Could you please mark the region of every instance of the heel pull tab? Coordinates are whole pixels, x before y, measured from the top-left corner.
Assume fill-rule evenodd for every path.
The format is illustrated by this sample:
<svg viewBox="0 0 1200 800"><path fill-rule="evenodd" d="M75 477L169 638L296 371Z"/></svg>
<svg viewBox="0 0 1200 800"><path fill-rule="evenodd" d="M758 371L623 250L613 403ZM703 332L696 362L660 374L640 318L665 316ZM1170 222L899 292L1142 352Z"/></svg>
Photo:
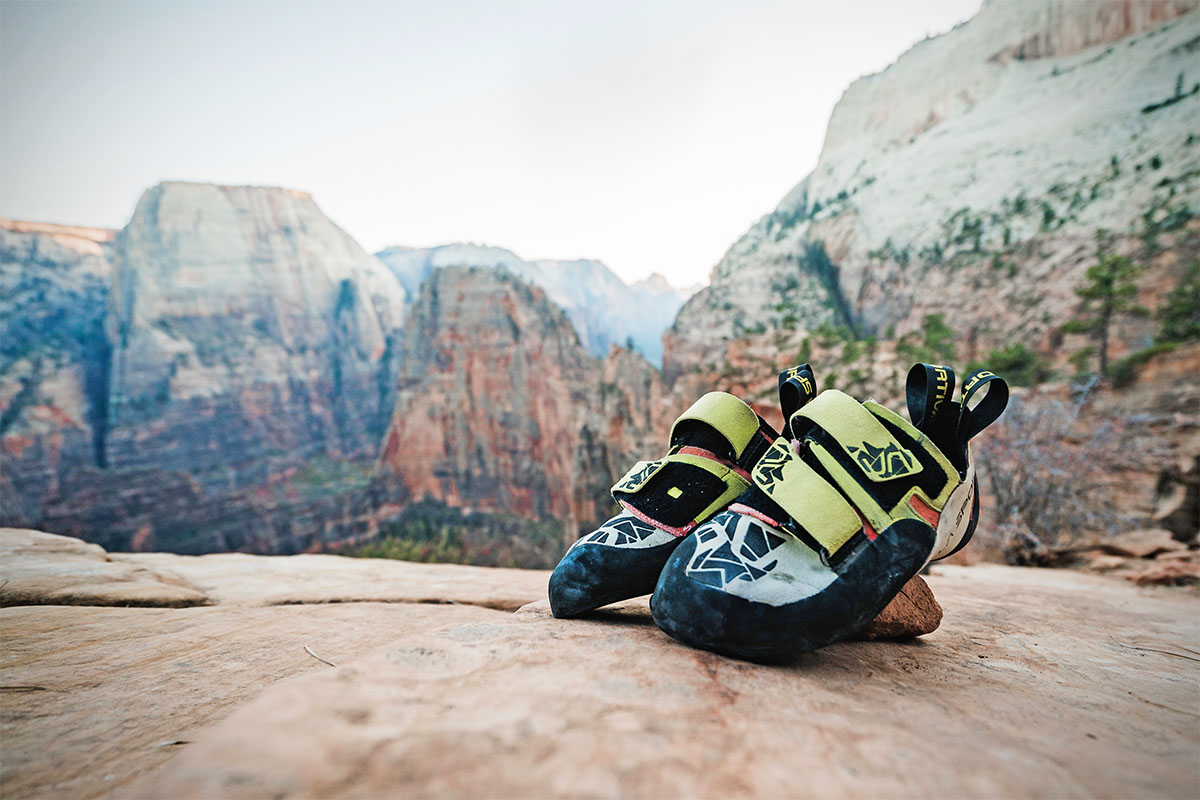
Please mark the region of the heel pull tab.
<svg viewBox="0 0 1200 800"><path fill-rule="evenodd" d="M957 439L961 416L959 403L953 400L955 385L955 373L949 366L918 363L913 366L907 376L906 387L907 404L910 418L916 428L926 434L933 443L960 471L966 467L965 459L959 461Z"/></svg>
<svg viewBox="0 0 1200 800"><path fill-rule="evenodd" d="M784 421L782 435L790 440L794 438L790 421L793 415L816 396L816 383L813 371L809 364L805 363L784 370L779 373L779 397Z"/></svg>
<svg viewBox="0 0 1200 800"><path fill-rule="evenodd" d="M957 448L965 465L967 454L968 441L996 421L1006 408L1009 400L1009 387L1004 379L987 370L980 370L973 373L962 387L961 406L957 429Z"/></svg>

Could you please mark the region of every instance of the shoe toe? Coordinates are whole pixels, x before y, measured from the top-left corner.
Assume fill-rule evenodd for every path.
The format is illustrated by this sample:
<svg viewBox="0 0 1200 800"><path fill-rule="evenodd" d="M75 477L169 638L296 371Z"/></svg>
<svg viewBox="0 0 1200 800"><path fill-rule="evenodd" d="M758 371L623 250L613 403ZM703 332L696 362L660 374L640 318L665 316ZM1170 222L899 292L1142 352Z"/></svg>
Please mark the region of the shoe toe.
<svg viewBox="0 0 1200 800"><path fill-rule="evenodd" d="M750 660L779 660L849 637L868 623L922 564L930 542L928 528L897 524L834 570L821 561L817 553L795 537L766 527L750 517L728 512L701 527L674 552L661 573L651 604L655 622L669 635L692 646Z"/></svg>
<svg viewBox="0 0 1200 800"><path fill-rule="evenodd" d="M548 594L552 612L558 619L581 615L605 605L652 592L663 565L681 540L630 515L618 515L594 532L585 536L572 547L559 563L550 577Z"/></svg>

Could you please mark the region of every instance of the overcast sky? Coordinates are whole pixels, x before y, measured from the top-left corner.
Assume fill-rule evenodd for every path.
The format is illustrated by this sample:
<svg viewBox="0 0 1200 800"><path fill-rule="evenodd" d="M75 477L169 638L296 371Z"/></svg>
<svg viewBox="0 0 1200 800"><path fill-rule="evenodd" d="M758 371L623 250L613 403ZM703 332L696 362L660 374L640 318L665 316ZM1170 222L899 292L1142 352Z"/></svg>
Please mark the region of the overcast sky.
<svg viewBox="0 0 1200 800"><path fill-rule="evenodd" d="M729 245L815 165L831 108L854 77L884 68L912 44L974 14L981 0L806 0L535 2L76 2L5 2L0 3L0 216L120 228L126 222L141 192L162 179L287 186L310 191L324 211L368 249L467 241L504 246L527 258L600 258L628 281L659 271L677 285L702 281Z"/></svg>

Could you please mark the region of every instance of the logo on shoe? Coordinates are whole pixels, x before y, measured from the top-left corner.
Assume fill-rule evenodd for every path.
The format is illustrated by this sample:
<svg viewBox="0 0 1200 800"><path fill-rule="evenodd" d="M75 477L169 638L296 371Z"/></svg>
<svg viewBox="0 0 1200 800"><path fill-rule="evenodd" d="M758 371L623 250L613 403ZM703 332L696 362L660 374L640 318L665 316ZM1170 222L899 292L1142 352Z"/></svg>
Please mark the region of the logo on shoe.
<svg viewBox="0 0 1200 800"><path fill-rule="evenodd" d="M964 399L986 378L995 377L995 373L985 370L981 370L973 376L969 382L962 387L962 395Z"/></svg>
<svg viewBox="0 0 1200 800"><path fill-rule="evenodd" d="M848 447L850 453L866 474L874 480L886 480L909 475L919 472L920 468L913 456L892 442L882 449L864 441L859 447Z"/></svg>
<svg viewBox="0 0 1200 800"><path fill-rule="evenodd" d="M777 440L761 459L751 475L755 483L769 495L773 495L776 484L783 479L783 472L786 465L795 455L787 441L781 438Z"/></svg>
<svg viewBox="0 0 1200 800"><path fill-rule="evenodd" d="M947 399L949 383L949 377L947 368L943 366L937 366L934 368L935 380L935 399L932 408L932 413L936 414L939 410L943 402Z"/></svg>
<svg viewBox="0 0 1200 800"><path fill-rule="evenodd" d="M626 547L639 544L659 531L656 527L634 517L614 518L594 532L580 539L576 544L589 543L617 547Z"/></svg>
<svg viewBox="0 0 1200 800"><path fill-rule="evenodd" d="M766 530L750 518L742 515L729 513L696 531L697 542L695 551L686 569L688 575L699 582L718 588L724 588L737 581L755 581L769 574L778 564L777 550L787 542L784 537Z"/></svg>
<svg viewBox="0 0 1200 800"><path fill-rule="evenodd" d="M666 462L660 461L639 462L613 487L612 491L632 494L637 492Z"/></svg>
<svg viewBox="0 0 1200 800"><path fill-rule="evenodd" d="M799 367L791 367L786 370L785 376L785 380L798 380L807 397L813 395L813 387L812 382L807 376L802 374Z"/></svg>

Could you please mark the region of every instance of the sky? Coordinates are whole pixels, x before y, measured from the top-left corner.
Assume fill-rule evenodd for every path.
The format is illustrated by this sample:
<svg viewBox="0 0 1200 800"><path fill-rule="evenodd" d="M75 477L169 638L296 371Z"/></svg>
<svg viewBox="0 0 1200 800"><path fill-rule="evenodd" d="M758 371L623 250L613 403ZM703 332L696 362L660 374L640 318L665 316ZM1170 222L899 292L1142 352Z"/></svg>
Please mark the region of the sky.
<svg viewBox="0 0 1200 800"><path fill-rule="evenodd" d="M162 179L285 186L311 192L321 209L371 252L396 244L423 246L462 241L507 247L526 259L599 258L628 282L658 271L678 286L702 282L728 247L815 166L830 112L853 79L882 69L913 44L975 14L981 0L791 0L652 0L461 2L233 2L213 0L55 2L0 3L0 217L120 228L142 192Z"/></svg>

